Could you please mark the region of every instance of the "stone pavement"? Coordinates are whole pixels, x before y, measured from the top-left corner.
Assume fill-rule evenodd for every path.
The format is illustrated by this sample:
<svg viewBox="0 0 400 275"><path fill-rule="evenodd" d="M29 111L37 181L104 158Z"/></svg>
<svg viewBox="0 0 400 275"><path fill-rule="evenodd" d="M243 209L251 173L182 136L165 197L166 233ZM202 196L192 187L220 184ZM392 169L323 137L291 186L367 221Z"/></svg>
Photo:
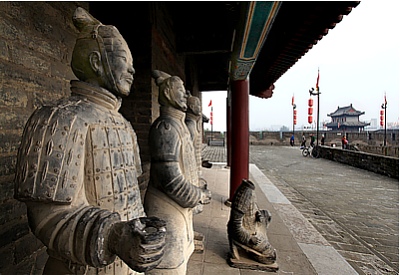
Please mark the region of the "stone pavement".
<svg viewBox="0 0 400 275"><path fill-rule="evenodd" d="M297 147L250 146L250 179L256 185L258 206L262 209L268 209L273 217L268 231L270 243L277 251L277 261L280 268L278 274L398 274L398 181L366 171L325 160L302 157ZM203 176L207 181L213 194L211 205L204 206L204 212L194 216L195 230L205 235L205 249L203 253L193 254L188 265L188 274L267 274L275 272L258 271L232 268L226 262L229 250L226 227L229 216L229 208L224 204L229 193L229 170L226 166L226 148L216 146L205 146L203 152L203 158L213 162L213 167L209 169L203 168Z"/></svg>
<svg viewBox="0 0 400 275"><path fill-rule="evenodd" d="M208 160L211 162L222 163L226 163L227 161L227 156L226 147L222 146L208 146L205 144L203 144L202 157L203 158L201 159Z"/></svg>

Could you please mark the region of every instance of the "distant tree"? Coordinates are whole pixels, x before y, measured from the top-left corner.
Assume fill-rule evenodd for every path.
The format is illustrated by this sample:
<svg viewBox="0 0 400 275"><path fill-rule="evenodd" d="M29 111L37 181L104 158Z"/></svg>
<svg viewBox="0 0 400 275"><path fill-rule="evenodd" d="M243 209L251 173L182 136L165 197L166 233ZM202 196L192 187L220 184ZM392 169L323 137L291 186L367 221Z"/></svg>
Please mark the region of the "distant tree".
<svg viewBox="0 0 400 275"><path fill-rule="evenodd" d="M286 126L282 126L280 129L280 131L284 132L285 131L289 131L290 129Z"/></svg>

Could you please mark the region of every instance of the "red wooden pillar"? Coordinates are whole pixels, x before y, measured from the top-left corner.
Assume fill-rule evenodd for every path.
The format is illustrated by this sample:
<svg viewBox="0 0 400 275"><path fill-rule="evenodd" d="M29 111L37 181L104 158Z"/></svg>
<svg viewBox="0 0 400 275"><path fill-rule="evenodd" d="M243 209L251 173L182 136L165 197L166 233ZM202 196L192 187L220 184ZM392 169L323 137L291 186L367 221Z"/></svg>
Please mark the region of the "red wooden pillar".
<svg viewBox="0 0 400 275"><path fill-rule="evenodd" d="M246 80L232 81L231 86L231 152L230 179L230 196L229 201L233 201L234 194L241 183L243 179L249 179L249 82L247 78Z"/></svg>

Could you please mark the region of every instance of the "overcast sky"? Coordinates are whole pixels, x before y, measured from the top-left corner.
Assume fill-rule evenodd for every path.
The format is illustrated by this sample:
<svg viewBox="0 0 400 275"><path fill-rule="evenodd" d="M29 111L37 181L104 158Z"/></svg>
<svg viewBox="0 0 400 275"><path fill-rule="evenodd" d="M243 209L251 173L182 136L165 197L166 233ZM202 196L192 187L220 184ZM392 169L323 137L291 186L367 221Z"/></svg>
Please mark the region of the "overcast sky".
<svg viewBox="0 0 400 275"><path fill-rule="evenodd" d="M379 113L386 93L387 103L387 124L399 121L399 79L400 74L399 11L400 6L397 1L385 0L381 1L363 0L356 8L331 30L304 56L276 82L273 97L265 100L250 95L250 118L249 125L251 131L266 130L279 130L282 125L292 129L292 123L293 111L291 101L293 94L297 108L297 122L296 129L301 129L305 126L310 126L307 121L307 113L309 94L309 89L315 87L319 67L320 73L319 85L320 89L320 122L332 120L327 114L334 112L337 108L352 105L356 109L366 113L360 116L360 120L368 122L375 118L379 126ZM202 92L203 112L209 118L211 109L208 105L211 98L213 103L214 131L226 131L226 91ZM316 122L317 104L317 97L313 95L314 107L314 119ZM206 123L203 127L211 129L210 123Z"/></svg>

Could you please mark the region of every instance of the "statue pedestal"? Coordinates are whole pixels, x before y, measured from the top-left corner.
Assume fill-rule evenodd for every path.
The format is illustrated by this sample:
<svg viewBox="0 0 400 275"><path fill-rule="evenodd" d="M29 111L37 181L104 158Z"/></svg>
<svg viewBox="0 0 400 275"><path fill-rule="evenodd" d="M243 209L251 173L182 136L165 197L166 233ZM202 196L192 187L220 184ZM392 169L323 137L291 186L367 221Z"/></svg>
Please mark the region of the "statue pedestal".
<svg viewBox="0 0 400 275"><path fill-rule="evenodd" d="M250 258L248 254L242 249L238 248L236 252L240 255L236 259L230 252L228 255L228 263L231 267L244 269L248 269L265 271L274 272L278 270L279 268L278 264L276 262L269 264L264 264L256 261Z"/></svg>
<svg viewBox="0 0 400 275"><path fill-rule="evenodd" d="M194 232L194 253L203 253L204 251L204 243L205 237L202 233L195 231Z"/></svg>

